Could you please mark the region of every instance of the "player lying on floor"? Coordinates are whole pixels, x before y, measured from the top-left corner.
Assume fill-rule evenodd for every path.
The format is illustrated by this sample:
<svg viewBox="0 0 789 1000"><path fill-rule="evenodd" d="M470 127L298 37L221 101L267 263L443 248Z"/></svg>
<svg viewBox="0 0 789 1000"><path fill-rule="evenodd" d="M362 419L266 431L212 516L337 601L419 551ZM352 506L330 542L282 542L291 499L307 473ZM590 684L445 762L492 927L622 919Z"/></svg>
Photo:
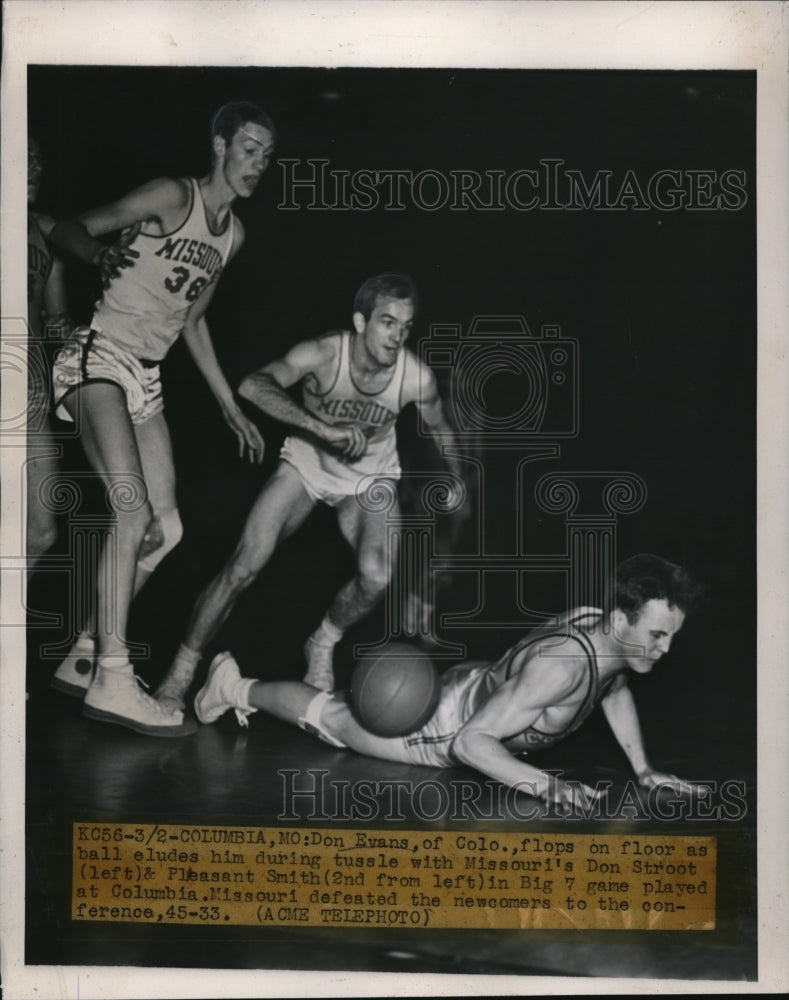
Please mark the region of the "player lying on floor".
<svg viewBox="0 0 789 1000"><path fill-rule="evenodd" d="M701 591L682 568L654 555L637 555L621 564L607 590L604 609L578 608L560 617L556 626L543 627L527 635L494 663L463 663L443 673L441 699L433 716L422 728L406 736L387 738L374 735L359 724L347 703L302 682L264 682L242 676L230 653L220 653L211 665L206 683L196 696L195 707L200 722L212 723L231 707L244 726L248 714L260 709L308 730L334 746L347 747L367 756L403 763L435 766L469 765L491 778L569 809L579 786L558 781L520 757L551 745L577 729L599 703L640 784L647 789L664 782L678 791L690 791L691 786L677 777L657 771L648 763L634 701L627 682L627 670L646 675L667 651ZM593 790L581 784L584 795L594 796Z"/></svg>

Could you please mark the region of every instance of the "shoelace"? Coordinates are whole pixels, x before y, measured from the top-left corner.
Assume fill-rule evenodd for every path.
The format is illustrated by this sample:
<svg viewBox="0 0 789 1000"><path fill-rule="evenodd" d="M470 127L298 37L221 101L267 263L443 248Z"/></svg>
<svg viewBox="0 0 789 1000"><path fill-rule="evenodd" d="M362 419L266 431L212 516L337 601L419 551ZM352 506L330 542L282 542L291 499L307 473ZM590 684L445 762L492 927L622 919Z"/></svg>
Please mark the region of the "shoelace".
<svg viewBox="0 0 789 1000"><path fill-rule="evenodd" d="M248 718L249 712L239 708L235 708L234 711L239 725L247 729L249 725Z"/></svg>
<svg viewBox="0 0 789 1000"><path fill-rule="evenodd" d="M145 692L139 692L145 696L146 700L156 706L156 711L169 717L174 717L175 711L167 708L167 707ZM135 674L132 674L133 678L139 686L146 689L146 691L150 690L150 685L142 678Z"/></svg>

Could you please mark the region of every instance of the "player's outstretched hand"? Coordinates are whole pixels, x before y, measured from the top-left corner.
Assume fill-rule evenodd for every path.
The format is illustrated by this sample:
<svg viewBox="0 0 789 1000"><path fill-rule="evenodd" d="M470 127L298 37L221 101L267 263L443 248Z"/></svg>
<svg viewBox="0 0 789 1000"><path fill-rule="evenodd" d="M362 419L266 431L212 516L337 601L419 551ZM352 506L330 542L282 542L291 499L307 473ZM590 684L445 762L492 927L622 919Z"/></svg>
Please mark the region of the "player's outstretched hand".
<svg viewBox="0 0 789 1000"><path fill-rule="evenodd" d="M263 459L265 451L265 445L262 437L255 424L246 417L238 406L223 411L225 419L237 438L239 450L239 457L247 460L259 465Z"/></svg>
<svg viewBox="0 0 789 1000"><path fill-rule="evenodd" d="M101 248L96 256L95 261L99 268L103 287L107 288L112 280L119 276L121 270L128 267L133 266L135 259L139 257L138 251L130 249L130 245L140 232L141 222L137 222L123 230L115 243Z"/></svg>
<svg viewBox="0 0 789 1000"><path fill-rule="evenodd" d="M650 789L659 786L664 786L669 790L681 794L690 794L698 787L695 783L687 781L671 774L661 772L653 769L650 769L638 775L638 782L643 788Z"/></svg>
<svg viewBox="0 0 789 1000"><path fill-rule="evenodd" d="M353 462L358 460L367 452L368 440L361 427L356 423L342 424L326 425L323 435L323 439L330 446L331 450L335 452L347 462Z"/></svg>
<svg viewBox="0 0 789 1000"><path fill-rule="evenodd" d="M605 794L605 790L596 790L578 781L565 781L551 780L547 788L540 796L561 815L572 815L577 807L587 808Z"/></svg>

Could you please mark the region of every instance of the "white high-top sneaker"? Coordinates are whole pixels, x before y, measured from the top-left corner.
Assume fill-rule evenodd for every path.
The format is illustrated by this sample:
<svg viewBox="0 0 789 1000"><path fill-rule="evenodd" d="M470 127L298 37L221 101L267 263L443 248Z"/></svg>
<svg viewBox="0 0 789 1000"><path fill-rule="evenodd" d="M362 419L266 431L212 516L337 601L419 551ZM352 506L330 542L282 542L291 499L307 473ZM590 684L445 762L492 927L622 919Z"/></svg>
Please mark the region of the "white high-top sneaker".
<svg viewBox="0 0 789 1000"><path fill-rule="evenodd" d="M83 698L92 680L95 666L95 644L78 639L52 677L51 686L57 690L70 695Z"/></svg>
<svg viewBox="0 0 789 1000"><path fill-rule="evenodd" d="M193 719L185 719L182 711L169 709L144 692L140 686L142 682L134 674L131 664L122 662L111 667L103 666L100 660L96 668L95 676L86 693L83 704L83 714L93 719L120 724L143 734L166 737L179 737L193 733L198 729Z"/></svg>
<svg viewBox="0 0 789 1000"><path fill-rule="evenodd" d="M248 704L249 689L255 682L254 678L242 678L238 665L229 652L222 652L215 657L210 666L206 682L195 697L195 711L199 720L206 725L212 723L228 710L233 708L240 725L248 727L248 715L257 710Z"/></svg>

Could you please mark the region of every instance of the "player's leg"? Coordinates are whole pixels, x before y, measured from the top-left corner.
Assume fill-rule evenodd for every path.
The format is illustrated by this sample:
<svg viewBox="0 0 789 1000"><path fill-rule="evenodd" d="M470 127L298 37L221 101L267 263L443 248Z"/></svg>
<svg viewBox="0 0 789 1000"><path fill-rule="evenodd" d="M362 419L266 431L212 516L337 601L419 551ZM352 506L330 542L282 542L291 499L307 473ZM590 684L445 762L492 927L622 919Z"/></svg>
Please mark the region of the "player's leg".
<svg viewBox="0 0 789 1000"><path fill-rule="evenodd" d="M163 413L160 409L142 423L133 425L142 469L152 510L152 515L138 554L132 594L133 599L161 561L180 541L182 530L175 497L175 478L170 435ZM56 673L52 686L69 693L83 696L96 655L96 616L94 607L89 617L70 652Z"/></svg>
<svg viewBox="0 0 789 1000"><path fill-rule="evenodd" d="M136 595L162 560L180 542L182 535L182 527L176 501L176 482L170 433L163 412L159 411L143 422L135 425L134 429L153 515L140 548L136 567L133 594Z"/></svg>
<svg viewBox="0 0 789 1000"><path fill-rule="evenodd" d="M326 615L318 628L306 642L305 651L308 667L304 682L330 692L334 687L333 660L334 647L348 628L367 615L385 593L392 575L392 562L395 557L395 538L387 530L387 521L394 511L373 511L363 508L354 495L344 499L337 505L338 521L341 532L356 553L357 571L353 579L343 586L334 598Z"/></svg>
<svg viewBox="0 0 789 1000"><path fill-rule="evenodd" d="M116 520L99 557L96 602L96 670L85 697L84 712L91 717L118 723L145 733L170 736L182 735L193 729L183 724L182 712L170 712L141 690L128 660L126 630L139 550L151 519L152 512L147 493L138 446L127 407L125 393L118 385L108 382L92 382L82 385L62 402L74 420L79 420L83 446L88 460L103 482Z"/></svg>
<svg viewBox="0 0 789 1000"><path fill-rule="evenodd" d="M34 570L40 557L54 545L57 535L57 528L54 513L46 502L44 494L44 483L58 471L57 455L58 450L51 433L51 428L47 419L35 431L35 435L28 438L28 453L26 469L27 491L26 530L26 549L28 570Z"/></svg>
<svg viewBox="0 0 789 1000"><path fill-rule="evenodd" d="M247 716L259 709L312 733L331 745L349 748L366 755L399 762L412 762L401 739L379 737L363 728L356 720L346 703L305 683L284 681L271 682L242 677L235 661L229 653L220 653L212 662L206 683L195 698L195 709L200 721L207 724L213 722L231 708L235 711L240 724L247 725Z"/></svg>
<svg viewBox="0 0 789 1000"><path fill-rule="evenodd" d="M169 672L156 692L156 697L171 706L183 706L185 694L192 680L197 665L205 649L229 615L240 595L249 587L266 564L277 545L295 531L304 521L314 506L295 470L287 463L281 462L267 482L249 514L239 542L229 561L198 598L183 643Z"/></svg>
<svg viewBox="0 0 789 1000"><path fill-rule="evenodd" d="M74 420L79 420L81 441L90 465L103 482L116 524L100 557L96 611L96 638L98 655L126 653L125 636L138 552L152 516L138 448L123 389L109 382L86 383L66 398L63 404Z"/></svg>

